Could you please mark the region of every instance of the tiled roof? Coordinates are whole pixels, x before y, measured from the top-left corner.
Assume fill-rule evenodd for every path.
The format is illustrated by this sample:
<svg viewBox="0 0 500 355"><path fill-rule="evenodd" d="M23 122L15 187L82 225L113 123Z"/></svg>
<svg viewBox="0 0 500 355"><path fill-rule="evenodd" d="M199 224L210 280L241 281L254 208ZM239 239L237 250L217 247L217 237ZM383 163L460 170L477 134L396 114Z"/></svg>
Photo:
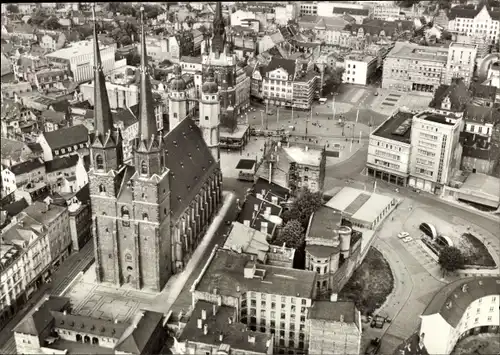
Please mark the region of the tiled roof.
<svg viewBox="0 0 500 355"><path fill-rule="evenodd" d="M236 309L228 306L219 306L203 301L198 301L195 306L190 317L179 338L181 342L186 341L216 346L223 350L223 344L227 344L233 353L257 353L264 354L268 353L268 349L272 335L248 330L248 327L244 324L235 322L236 316ZM204 335L204 329L198 329L198 319L201 319L203 309L206 313L206 319L201 322L207 326L208 333ZM254 339L251 343L249 338ZM213 311L215 305L215 315Z"/></svg>
<svg viewBox="0 0 500 355"><path fill-rule="evenodd" d="M8 215L12 217L17 215L20 213L29 206L29 205L25 198L23 198L19 200L4 206L3 208L8 214Z"/></svg>
<svg viewBox="0 0 500 355"><path fill-rule="evenodd" d="M453 20L457 18L463 18L472 19L476 17L483 8L484 7L472 8L465 8L461 6L455 6L450 10L448 14L448 18L449 20ZM489 8L489 15L490 15L492 19L497 21L500 20L500 11L497 10L493 11Z"/></svg>
<svg viewBox="0 0 500 355"><path fill-rule="evenodd" d="M127 108L120 110L116 112L112 112L112 116L113 120L114 123L123 122L124 127L125 129L138 122L137 115L136 117L138 110L138 105L135 105L136 111L134 115L134 113L131 109Z"/></svg>
<svg viewBox="0 0 500 355"><path fill-rule="evenodd" d="M49 296L42 299L41 304L39 304L28 313L20 323L14 328L14 332L36 336L40 335L54 319L50 311L60 311L68 307L70 303L70 299L63 297Z"/></svg>
<svg viewBox="0 0 500 355"><path fill-rule="evenodd" d="M348 14L352 16L368 16L369 14L369 10L365 9L357 9L338 7L334 7L333 12L335 14Z"/></svg>
<svg viewBox="0 0 500 355"><path fill-rule="evenodd" d="M445 98L449 97L451 105L451 111L463 111L467 103L470 102L471 96L465 84L462 80L458 79L453 81L451 85L440 85L436 91L432 100L428 107L437 109L441 109L442 103Z"/></svg>
<svg viewBox="0 0 500 355"><path fill-rule="evenodd" d="M422 317L439 313L445 321L455 328L458 324L469 305L476 300L489 295L497 295L500 287L500 279L497 275L493 277L477 277L458 280L447 285L437 292L422 314Z"/></svg>
<svg viewBox="0 0 500 355"><path fill-rule="evenodd" d="M50 161L45 162L46 170L47 173L50 173L56 171L70 168L76 166L77 162L78 162L79 158L78 154L73 154L73 155L61 157L57 157Z"/></svg>
<svg viewBox="0 0 500 355"><path fill-rule="evenodd" d="M467 104L464 114L464 117L467 122L471 121L479 123L490 123L494 124L496 123L500 123L500 108L487 107L483 106L478 106L471 104Z"/></svg>
<svg viewBox="0 0 500 355"><path fill-rule="evenodd" d="M474 98L478 98L487 99L494 101L495 101L495 99L498 88L494 86L487 85L483 85L477 82L472 82L470 86L470 89Z"/></svg>
<svg viewBox="0 0 500 355"><path fill-rule="evenodd" d="M138 323L133 325L132 331L121 343L116 346L116 350L131 354L138 355L143 354L145 348L158 326L160 326L163 321L163 314L151 311L142 311L142 314Z"/></svg>
<svg viewBox="0 0 500 355"><path fill-rule="evenodd" d="M21 174L27 173L44 166L43 160L39 159L34 159L25 162L19 163L21 164L12 165L9 170L16 176L23 175Z"/></svg>
<svg viewBox="0 0 500 355"><path fill-rule="evenodd" d="M218 166L218 162L215 161L203 138L201 130L190 118L186 118L179 123L175 128L164 136L166 155L166 163L167 167L170 171L170 183L171 199L170 206L173 216L177 217L192 200L206 180Z"/></svg>
<svg viewBox="0 0 500 355"><path fill-rule="evenodd" d="M15 161L19 161L20 157L21 157L22 151L26 144L22 142L2 137L1 141L0 150L1 158L3 159Z"/></svg>
<svg viewBox="0 0 500 355"><path fill-rule="evenodd" d="M73 314L60 312L61 311L51 310L49 318L54 319L54 326L61 329L83 332L89 334L102 336L102 337L119 339L128 326L128 324L120 323L115 323L112 321Z"/></svg>
<svg viewBox="0 0 500 355"><path fill-rule="evenodd" d="M45 132L44 135L47 142L50 148L54 150L71 146L78 144L85 143L88 141L88 132L87 128L83 125L76 125L70 127L64 128L50 132Z"/></svg>
<svg viewBox="0 0 500 355"><path fill-rule="evenodd" d="M278 58L273 57L268 65L266 69L266 72L270 72L280 68L282 68L290 75L294 76L295 74L295 70L296 66L295 61L286 59Z"/></svg>
<svg viewBox="0 0 500 355"><path fill-rule="evenodd" d="M54 111L63 112L67 112L70 106L69 100L65 99L64 99L62 100L61 100L54 102L50 105L51 107Z"/></svg>
<svg viewBox="0 0 500 355"><path fill-rule="evenodd" d="M41 117L48 121L52 123L61 124L66 120L66 113L62 112L59 112L51 110L45 110L41 112Z"/></svg>

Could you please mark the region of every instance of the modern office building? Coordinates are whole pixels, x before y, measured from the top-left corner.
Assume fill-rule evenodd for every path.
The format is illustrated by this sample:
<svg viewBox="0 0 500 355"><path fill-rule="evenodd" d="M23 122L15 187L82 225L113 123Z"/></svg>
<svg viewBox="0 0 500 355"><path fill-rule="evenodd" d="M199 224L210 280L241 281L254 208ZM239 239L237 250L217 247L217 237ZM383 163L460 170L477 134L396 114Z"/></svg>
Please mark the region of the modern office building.
<svg viewBox="0 0 500 355"><path fill-rule="evenodd" d="M455 43L451 43L449 49L446 70L446 74L444 80L444 84L450 85L454 78L462 78L467 87L469 87L473 77L477 53L477 47L475 44Z"/></svg>
<svg viewBox="0 0 500 355"><path fill-rule="evenodd" d="M412 152L410 162L410 172L409 185L430 192L439 192L442 186L448 184L449 180L460 166L460 161L462 149L459 143L459 137L462 126L462 118L458 118L441 114L430 112L422 112L415 115L412 120L411 133Z"/></svg>
<svg viewBox="0 0 500 355"><path fill-rule="evenodd" d="M345 61L345 69L342 79L343 83L361 85L367 85L370 79L377 69L378 63L377 57L360 53L356 54L350 54L346 56Z"/></svg>

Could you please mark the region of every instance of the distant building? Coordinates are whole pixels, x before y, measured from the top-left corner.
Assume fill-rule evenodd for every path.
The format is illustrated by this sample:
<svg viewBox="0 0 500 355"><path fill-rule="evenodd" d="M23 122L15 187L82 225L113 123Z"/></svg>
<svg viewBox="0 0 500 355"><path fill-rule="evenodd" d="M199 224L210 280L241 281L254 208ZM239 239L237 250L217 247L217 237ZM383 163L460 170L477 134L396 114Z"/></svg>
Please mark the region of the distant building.
<svg viewBox="0 0 500 355"><path fill-rule="evenodd" d="M41 146L43 150L43 157L44 161L49 161L55 158L72 154L77 152L84 155L88 155L88 131L86 127L82 125L77 125L50 132L46 132L40 135L38 139L38 142Z"/></svg>
<svg viewBox="0 0 500 355"><path fill-rule="evenodd" d="M66 43L67 39L65 34L61 32L56 32L54 33L47 33L43 35L39 41L41 47L50 51L55 51L60 49L63 48Z"/></svg>
<svg viewBox="0 0 500 355"><path fill-rule="evenodd" d="M0 177L1 177L0 193L1 193L0 199L2 199L8 195L12 193L14 193L17 188L16 179L15 175L8 169L10 168L4 167L2 164Z"/></svg>
<svg viewBox="0 0 500 355"><path fill-rule="evenodd" d="M397 5L396 2L390 1L383 1L374 6L373 11L373 18L376 19L386 20L391 19L399 19L400 17L400 10L401 12L400 6Z"/></svg>
<svg viewBox="0 0 500 355"><path fill-rule="evenodd" d="M286 5L282 6L276 6L275 9L275 22L280 25L286 25L289 21L294 20L298 17L299 13L298 5L297 4L292 2L293 3L287 3Z"/></svg>
<svg viewBox="0 0 500 355"><path fill-rule="evenodd" d="M45 56L49 62L56 66L60 66L70 71L75 82L83 82L91 80L93 76L93 49L94 47L91 41L71 42L71 46L66 48L60 49ZM100 51L102 62L104 72L108 73L114 69L115 65L115 49L112 45L105 47L101 47Z"/></svg>
<svg viewBox="0 0 500 355"><path fill-rule="evenodd" d="M452 7L448 14L448 31L470 36L479 35L486 38L490 44L498 43L500 38L500 12L490 10L486 5L477 6L471 9L458 6Z"/></svg>
<svg viewBox="0 0 500 355"><path fill-rule="evenodd" d="M473 75L476 62L477 46L473 44L451 43L448 52L448 57L446 69L446 74L444 80L444 84L451 84L453 78L462 78L466 85L469 86L472 80Z"/></svg>
<svg viewBox="0 0 500 355"><path fill-rule="evenodd" d="M138 104L139 96L139 87L135 84L131 84L123 85L106 82L106 88L108 95L111 109L122 109L134 106ZM80 86L81 93L83 94L83 100L88 100L91 105L93 105L95 100L94 97L94 81L89 83L85 83Z"/></svg>

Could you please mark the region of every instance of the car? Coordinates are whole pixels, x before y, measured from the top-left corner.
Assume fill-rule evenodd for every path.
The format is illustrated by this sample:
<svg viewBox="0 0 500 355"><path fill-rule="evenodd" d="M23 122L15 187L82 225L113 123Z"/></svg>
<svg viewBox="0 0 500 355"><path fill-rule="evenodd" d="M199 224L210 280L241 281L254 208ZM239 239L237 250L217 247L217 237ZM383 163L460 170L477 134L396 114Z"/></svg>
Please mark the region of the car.
<svg viewBox="0 0 500 355"><path fill-rule="evenodd" d="M378 96L379 94L380 93L376 92L375 91L374 96Z"/></svg>
<svg viewBox="0 0 500 355"><path fill-rule="evenodd" d="M398 238L401 239L405 238L409 236L409 233L407 232L401 232L398 234Z"/></svg>
<svg viewBox="0 0 500 355"><path fill-rule="evenodd" d="M381 344L381 340L378 338L373 338L368 346L365 350L365 355L375 355L379 352Z"/></svg>
<svg viewBox="0 0 500 355"><path fill-rule="evenodd" d="M406 237L402 239L404 243L407 243L412 241L413 239L413 238L409 236L407 237Z"/></svg>

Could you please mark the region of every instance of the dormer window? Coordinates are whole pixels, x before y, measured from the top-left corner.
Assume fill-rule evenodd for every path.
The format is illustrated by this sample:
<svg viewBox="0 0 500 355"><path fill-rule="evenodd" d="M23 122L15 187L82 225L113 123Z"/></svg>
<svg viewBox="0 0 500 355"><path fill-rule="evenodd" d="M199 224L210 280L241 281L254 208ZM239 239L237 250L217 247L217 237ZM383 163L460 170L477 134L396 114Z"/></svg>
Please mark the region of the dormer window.
<svg viewBox="0 0 500 355"><path fill-rule="evenodd" d="M104 163L102 155L98 154L95 159L96 167L97 170L103 170L104 168Z"/></svg>

